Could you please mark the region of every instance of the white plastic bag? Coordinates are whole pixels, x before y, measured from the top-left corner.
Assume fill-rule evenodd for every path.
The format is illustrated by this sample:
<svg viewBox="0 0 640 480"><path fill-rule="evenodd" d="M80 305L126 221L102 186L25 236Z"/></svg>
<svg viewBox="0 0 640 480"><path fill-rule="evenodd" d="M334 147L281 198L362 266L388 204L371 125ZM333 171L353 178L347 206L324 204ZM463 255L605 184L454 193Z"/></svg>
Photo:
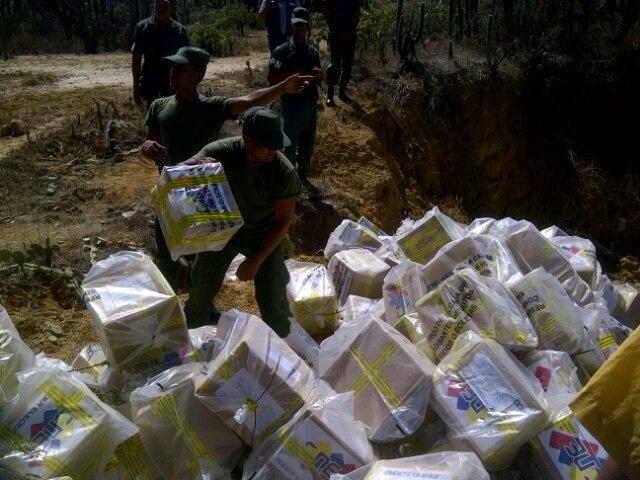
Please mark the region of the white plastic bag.
<svg viewBox="0 0 640 480"><path fill-rule="evenodd" d="M422 329L438 359L442 359L451 349L455 340L461 333L470 330L488 338L495 339L498 343L515 350L535 348L538 344L538 337L525 312L512 294L500 283L490 278L482 277L472 268L466 268L459 271L444 281L434 290L417 302L416 308L422 324Z"/></svg>
<svg viewBox="0 0 640 480"><path fill-rule="evenodd" d="M415 312L415 303L426 294L426 289L424 280L420 270L420 265L414 262L406 261L391 269L384 279L383 288L383 295L385 308L386 320L389 324L393 325L403 316Z"/></svg>
<svg viewBox="0 0 640 480"><path fill-rule="evenodd" d="M336 253L343 250L358 248L363 248L375 253L382 245L376 234L365 225L348 220L343 220L340 224L330 235L325 248L324 253L325 258L330 259Z"/></svg>
<svg viewBox="0 0 640 480"><path fill-rule="evenodd" d="M342 308L341 315L341 319L346 322L352 321L361 316L371 314L379 318L384 319L385 315L384 301L363 297L356 295L349 295L346 300Z"/></svg>
<svg viewBox="0 0 640 480"><path fill-rule="evenodd" d="M18 388L18 380L16 375L21 371L35 366L35 356L33 351L23 342L4 307L0 306L0 409L14 397Z"/></svg>
<svg viewBox="0 0 640 480"><path fill-rule="evenodd" d="M539 267L510 285L510 289L527 313L538 335L540 349L565 351L571 354L579 351L584 340L584 330L579 310L557 279Z"/></svg>
<svg viewBox="0 0 640 480"><path fill-rule="evenodd" d="M105 354L111 366L120 370L152 365L157 365L166 368L190 361L193 351L180 301L158 269L149 257L139 252L119 252L94 265L81 283L85 301L92 317Z"/></svg>
<svg viewBox="0 0 640 480"><path fill-rule="evenodd" d="M9 447L8 451L0 461L1 464L16 474L38 478L50 478L55 476L66 475L76 480L94 480L98 478L118 445L137 433L137 427L102 402L83 384L70 375L58 369L34 368L21 373L19 390L13 400L0 414L0 427L3 432L3 439Z"/></svg>
<svg viewBox="0 0 640 480"><path fill-rule="evenodd" d="M556 227L549 227L541 232L557 249L569 262L573 268L592 289L596 286L598 275L602 272L596 256L596 249L593 243L587 239L575 236L571 236Z"/></svg>
<svg viewBox="0 0 640 480"><path fill-rule="evenodd" d="M196 395L248 445L257 446L292 417L303 404L315 379L313 372L302 359L259 318L236 310L232 310L222 315L233 320L223 322L229 325L221 352L207 367L207 373L199 377L196 383Z"/></svg>
<svg viewBox="0 0 640 480"><path fill-rule="evenodd" d="M369 251L364 249L342 250L333 256L326 267L333 282L339 303L343 305L349 295L357 295L374 299L382 299L382 287L384 278L389 270L388 265Z"/></svg>
<svg viewBox="0 0 640 480"><path fill-rule="evenodd" d="M404 316L397 321L394 327L397 330L416 346L421 353L422 353L433 362L437 362L436 354L432 348L424 332L418 313L411 313Z"/></svg>
<svg viewBox="0 0 640 480"><path fill-rule="evenodd" d="M140 437L148 452L164 477L188 480L206 480L230 473L235 466L244 449L243 443L218 417L210 412L194 394L194 380L206 366L193 363L170 369L149 380L146 386L134 390L131 395L132 415L136 424L140 429Z"/></svg>
<svg viewBox="0 0 640 480"><path fill-rule="evenodd" d="M335 334L322 342L320 354L320 374L339 393L353 391L355 399L355 418L366 425L370 440L383 442L402 438L415 432L424 420L431 388L429 379L434 367L406 338L383 321L369 315L342 325Z"/></svg>
<svg viewBox="0 0 640 480"><path fill-rule="evenodd" d="M290 311L302 327L311 335L331 334L337 327L338 311L336 292L334 286L325 266L308 262L302 262L289 258L285 263L290 276L290 280L286 288Z"/></svg>
<svg viewBox="0 0 640 480"><path fill-rule="evenodd" d="M375 253L376 255L391 267L396 266L405 261L409 260L400 247L392 236L381 236L383 237L378 237L382 245Z"/></svg>
<svg viewBox="0 0 640 480"><path fill-rule="evenodd" d="M439 364L434 379L434 409L451 430L451 438L470 446L478 455L489 471L504 469L512 462L521 446L546 425L548 418L546 411L548 407L544 398L544 394L537 381L504 347L489 339L485 339L472 332L466 332L457 339L453 349Z"/></svg>
<svg viewBox="0 0 640 480"><path fill-rule="evenodd" d="M386 460L380 460L346 475L333 475L330 480L398 480L421 479L444 480L490 480L490 476L483 466L476 454L469 452L440 452L416 456Z"/></svg>
<svg viewBox="0 0 640 480"><path fill-rule="evenodd" d="M311 480L329 480L332 474L341 473L348 473L373 461L373 453L369 444L364 426L353 418L354 405L352 393L338 394L332 392L311 401L304 407L285 425L275 433L258 449L254 450L245 464L243 479L263 480L270 479Z"/></svg>
<svg viewBox="0 0 640 480"><path fill-rule="evenodd" d="M206 163L192 166L168 166L163 168L157 185L151 193L159 223L174 262L181 256L206 251L218 251L223 249L226 244L243 225L243 220L229 185L221 163Z"/></svg>
<svg viewBox="0 0 640 480"><path fill-rule="evenodd" d="M290 333L284 340L287 344L312 370L317 377L319 370L319 362L320 348L318 344L302 327L295 319L290 318Z"/></svg>
<svg viewBox="0 0 640 480"><path fill-rule="evenodd" d="M387 236L387 234L379 227L367 218L363 216L362 216L358 219L357 223L362 226L367 228L373 232L378 238Z"/></svg>
<svg viewBox="0 0 640 480"><path fill-rule="evenodd" d="M586 384L591 377L602 365L606 361L606 357L600 346L600 336L601 322L599 313L596 311L582 309L580 310L585 333L583 342L579 351L572 355L572 359L578 368L578 375L582 383Z"/></svg>
<svg viewBox="0 0 640 480"><path fill-rule="evenodd" d="M203 362L209 362L214 358L216 350L220 348L220 341L217 332L218 328L214 325L205 325L194 329L190 329L189 334L191 342L198 355L198 361Z"/></svg>
<svg viewBox="0 0 640 480"><path fill-rule="evenodd" d="M241 254L237 254L232 261L229 266L225 275L224 280L228 282L234 282L238 281L237 274L238 267L246 260L245 256Z"/></svg>
<svg viewBox="0 0 640 480"><path fill-rule="evenodd" d="M138 433L119 445L110 459L107 464L102 475L102 480L163 480L140 438Z"/></svg>
<svg viewBox="0 0 640 480"><path fill-rule="evenodd" d="M506 283L521 272L516 261L508 248L497 238L487 235L471 235L460 239L452 241L440 249L433 259L426 264L422 270L426 285L427 292L433 290L443 281L451 276L454 272L463 268L471 267L481 275Z"/></svg>
<svg viewBox="0 0 640 480"><path fill-rule="evenodd" d="M453 220L441 212L437 207L434 208L427 212L423 218L412 224L409 223L402 225L396 233L395 240L409 259L420 264L424 265L430 261L442 247L451 241L464 237L466 233L464 226Z"/></svg>

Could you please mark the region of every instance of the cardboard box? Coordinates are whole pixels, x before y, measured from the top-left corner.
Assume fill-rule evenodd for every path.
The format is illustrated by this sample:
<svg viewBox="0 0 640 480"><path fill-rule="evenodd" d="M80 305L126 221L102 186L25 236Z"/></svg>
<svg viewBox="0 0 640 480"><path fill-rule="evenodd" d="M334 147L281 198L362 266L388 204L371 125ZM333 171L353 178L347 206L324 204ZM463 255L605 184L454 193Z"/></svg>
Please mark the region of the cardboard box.
<svg viewBox="0 0 640 480"><path fill-rule="evenodd" d="M455 271L468 267L475 269L481 276L488 277L505 283L521 272L515 259L507 247L497 238L487 235L471 235L460 239L452 241L440 249L433 259L426 264L422 269L426 289L425 293L434 289L443 281L452 276Z"/></svg>
<svg viewBox="0 0 640 480"><path fill-rule="evenodd" d="M148 256L138 252L119 252L94 265L81 284L85 300L91 314L106 357L113 368L123 370L152 365L158 365L167 368L190 361L193 353L184 316L180 302L168 283Z"/></svg>
<svg viewBox="0 0 640 480"><path fill-rule="evenodd" d="M301 326L311 335L331 334L337 328L338 310L335 288L325 266L307 262L300 262L289 258L285 263L290 275L290 280L287 286L286 291L290 309L293 315Z"/></svg>
<svg viewBox="0 0 640 480"><path fill-rule="evenodd" d="M421 322L417 313L410 313L399 319L393 327L404 336L422 352L430 361L435 362L437 361L435 352L434 352L423 331Z"/></svg>
<svg viewBox="0 0 640 480"><path fill-rule="evenodd" d="M352 321L361 316L371 314L379 318L385 317L384 304L382 301L382 308L380 308L380 300L367 298L356 295L349 295L342 307L341 316L342 320L347 322Z"/></svg>
<svg viewBox="0 0 640 480"><path fill-rule="evenodd" d="M415 312L415 303L423 297L427 292L424 280L420 269L420 265L410 261L406 261L397 266L392 268L386 276L383 285L383 295L385 308L386 320L389 324L394 325L399 319L405 315Z"/></svg>
<svg viewBox="0 0 640 480"><path fill-rule="evenodd" d="M542 390L535 385L536 380L501 346L492 340L482 338L472 332L467 332L457 339L454 349L439 365L434 380L434 409L451 430L452 437L467 443L480 458L488 470L499 470L507 467L515 457L519 448L547 424L546 404Z"/></svg>
<svg viewBox="0 0 640 480"><path fill-rule="evenodd" d="M451 349L456 338L462 333L470 330L517 351L535 348L538 344L538 339L534 329L526 314L513 295L500 283L490 278L482 277L472 268L466 268L459 271L444 281L435 289L417 302L416 309L422 324L422 329L438 359L442 359Z"/></svg>
<svg viewBox="0 0 640 480"><path fill-rule="evenodd" d="M172 368L149 380L146 386L136 389L131 395L131 400L133 420L140 429L140 438L164 478L187 479L215 478L231 472L240 458L245 447L241 440L195 396L194 381L204 367L204 364L190 364Z"/></svg>
<svg viewBox="0 0 640 480"><path fill-rule="evenodd" d="M155 465L151 459L139 435L135 435L117 447L114 454L107 464L101 478L104 480L163 480Z"/></svg>
<svg viewBox="0 0 640 480"><path fill-rule="evenodd" d="M358 248L362 248L374 252L379 249L382 245L375 232L368 228L366 224L357 223L350 220L343 220L340 224L330 235L324 250L324 254L325 258L330 259L336 253L343 250Z"/></svg>
<svg viewBox="0 0 640 480"><path fill-rule="evenodd" d="M424 420L431 387L429 381L433 366L407 339L381 320L370 315L342 325L335 335L321 343L320 371L323 378L339 393L353 391L355 398L355 418L367 426L370 439L376 441L389 441L402 438L415 432Z"/></svg>
<svg viewBox="0 0 640 480"><path fill-rule="evenodd" d="M226 244L243 225L243 221L240 212L227 181L222 165L218 163L207 163L193 166L177 166L163 167L158 184L151 193L159 223L174 262L181 256L206 251L218 251L223 249Z"/></svg>
<svg viewBox="0 0 640 480"><path fill-rule="evenodd" d="M540 349L565 351L571 354L579 352L584 339L584 329L580 313L577 307L556 278L539 268L528 273L523 277L510 285L511 290L526 312L538 335Z"/></svg>
<svg viewBox="0 0 640 480"><path fill-rule="evenodd" d="M594 437L587 431L573 415L569 414L555 422L533 438L530 442L531 449L535 458L545 474L545 479L554 480L597 479L604 463L608 457L607 453Z"/></svg>
<svg viewBox="0 0 640 480"><path fill-rule="evenodd" d="M303 404L309 389L314 381L314 374L305 362L259 318L238 312L238 319L227 336L226 344L222 352L207 366L207 373L196 382L196 393L209 409L218 415L247 445L254 446L258 445L290 419Z"/></svg>
<svg viewBox="0 0 640 480"><path fill-rule="evenodd" d="M382 299L382 287L384 278L389 270L388 265L369 251L364 249L355 249L338 252L334 255L329 262L327 269L332 278L339 303L343 305L350 294L375 299Z"/></svg>

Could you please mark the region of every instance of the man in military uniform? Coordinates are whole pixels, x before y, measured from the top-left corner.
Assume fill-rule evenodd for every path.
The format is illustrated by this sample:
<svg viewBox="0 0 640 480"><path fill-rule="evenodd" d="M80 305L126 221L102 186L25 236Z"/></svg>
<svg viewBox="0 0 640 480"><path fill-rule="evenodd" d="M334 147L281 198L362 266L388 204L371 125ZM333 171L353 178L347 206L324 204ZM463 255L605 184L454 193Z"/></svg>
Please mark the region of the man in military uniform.
<svg viewBox="0 0 640 480"><path fill-rule="evenodd" d="M206 51L195 47L183 47L174 55L167 57L165 61L171 65L170 84L176 91L175 95L154 101L149 108L146 119L147 131L146 139L142 146L143 155L155 162L160 171L164 165L175 165L190 158L207 144L218 139L221 127L225 121L235 118L251 107L269 104L284 94L302 91L312 78L299 75L294 75L271 87L259 90L245 96L230 98L218 96L206 97L199 94L197 88L204 76L210 57ZM178 287L178 264L172 261L164 237L156 220L156 241L158 266L174 288Z"/></svg>
<svg viewBox="0 0 640 480"><path fill-rule="evenodd" d="M309 183L308 177L310 162L315 146L317 115L318 85L322 78L322 73L319 54L317 50L308 44L306 38L309 31L309 11L299 6L293 12L291 21L293 29L293 34L289 41L279 47L273 52L270 60L268 78L273 85L293 74L311 75L314 79L310 87L299 93L283 95L281 100L284 129L292 144L283 152L296 168L303 185L308 188L314 187Z"/></svg>
<svg viewBox="0 0 640 480"><path fill-rule="evenodd" d="M286 43L292 31L290 22L293 10L299 6L299 0L263 0L257 16L266 22L270 52L272 52L279 46Z"/></svg>
<svg viewBox="0 0 640 480"><path fill-rule="evenodd" d="M282 338L289 333L289 311L286 293L286 286L289 280L281 244L294 218L296 197L300 194L301 184L294 168L280 150L290 143L282 128L281 117L275 112L265 107L253 107L241 116L242 136L212 142L184 164L196 164L206 162L221 162L231 189L244 221L244 225L221 251L198 253L192 272L192 284L189 298L185 305L185 312L190 329L209 323L212 302L221 287L228 267L239 252L247 258L238 268L237 275L240 281L255 281L256 299L263 319Z"/></svg>
<svg viewBox="0 0 640 480"><path fill-rule="evenodd" d="M360 18L360 0L326 0L325 16L329 30L329 36L328 41L330 49L331 59L327 74L328 89L326 102L327 106L333 106L335 85L339 83L339 98L346 103L350 100L347 94L347 86L350 80L356 45L356 31Z"/></svg>
<svg viewBox="0 0 640 480"><path fill-rule="evenodd" d="M168 96L174 94L169 81L170 65L162 61L164 57L174 54L180 48L189 44L186 30L182 25L171 18L176 8L176 0L154 0L154 14L136 25L133 37L132 55L133 97L136 104L142 107L144 102L148 108L155 99Z"/></svg>

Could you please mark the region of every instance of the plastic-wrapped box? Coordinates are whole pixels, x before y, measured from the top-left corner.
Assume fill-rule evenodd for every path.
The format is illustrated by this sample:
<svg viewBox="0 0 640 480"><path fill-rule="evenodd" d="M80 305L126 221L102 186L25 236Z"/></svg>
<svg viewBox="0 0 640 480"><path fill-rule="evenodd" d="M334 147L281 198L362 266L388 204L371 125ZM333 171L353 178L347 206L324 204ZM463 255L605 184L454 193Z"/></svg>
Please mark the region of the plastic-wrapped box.
<svg viewBox="0 0 640 480"><path fill-rule="evenodd" d="M410 261L406 261L392 268L386 276L383 285L383 295L385 308L386 320L389 324L393 325L402 317L407 314L415 312L415 303L426 294L426 290L419 264Z"/></svg>
<svg viewBox="0 0 640 480"><path fill-rule="evenodd" d="M523 274L541 267L559 280L569 295L580 305L584 305L593 301L593 293L587 283L578 275L569 262L554 246L532 223L523 220L517 221L507 218L495 222L490 229L491 233L498 236L504 240L518 262Z"/></svg>
<svg viewBox="0 0 640 480"><path fill-rule="evenodd" d="M35 366L35 356L32 350L23 342L4 307L0 304L0 408L14 397L18 388L18 380L16 375L21 371Z"/></svg>
<svg viewBox="0 0 640 480"><path fill-rule="evenodd" d="M605 302L610 314L627 326L634 329L640 324L640 296L637 289L630 284L614 285L606 275L600 274L598 278L595 291Z"/></svg>
<svg viewBox="0 0 640 480"><path fill-rule="evenodd" d="M353 249L338 252L330 259L327 269L332 278L339 303L343 305L350 294L375 299L382 299L382 292L383 280L390 267L383 261L366 249Z"/></svg>
<svg viewBox="0 0 640 480"><path fill-rule="evenodd" d="M346 474L373 461L373 453L369 444L364 426L353 418L353 394L347 393L338 395L328 389L328 396L314 400L298 412L294 418L276 432L258 449L254 450L245 464L243 479L264 480L280 479L297 480L329 480L332 474Z"/></svg>
<svg viewBox="0 0 640 480"><path fill-rule="evenodd" d="M450 351L456 338L463 332L470 330L489 338L495 339L498 343L515 350L534 348L538 345L538 338L528 317L513 295L500 283L490 278L482 277L472 268L466 268L459 271L444 281L434 290L418 301L416 308L422 323L423 330L437 358L441 359Z"/></svg>
<svg viewBox="0 0 640 480"><path fill-rule="evenodd" d="M179 299L161 273L148 256L138 252L119 252L94 265L81 283L85 301L92 317L105 354L111 366L119 370L129 369L142 365L160 365L166 368L189 361L192 353L186 322Z"/></svg>
<svg viewBox="0 0 640 480"><path fill-rule="evenodd" d="M397 321L394 327L397 330L409 340L423 353L433 362L436 362L436 355L431 346L423 330L422 324L417 313L411 313L404 316Z"/></svg>
<svg viewBox="0 0 640 480"><path fill-rule="evenodd" d="M435 206L432 210L428 211L424 217L414 223L408 228L401 228L399 232L396 232L395 240L409 259L420 264L424 265L430 261L442 247L451 241L465 236L465 228L444 214Z"/></svg>
<svg viewBox="0 0 640 480"><path fill-rule="evenodd" d="M285 263L290 275L290 280L287 286L286 291L290 309L293 315L303 328L311 335L318 335L331 333L337 328L338 314L337 300L334 286L325 266L308 262L302 262L289 258Z"/></svg>
<svg viewBox="0 0 640 480"><path fill-rule="evenodd" d="M550 407L550 411L556 414L564 410L575 397L576 393L583 387L577 375L577 368L568 353L564 352L548 350L542 350L528 353L523 359L523 362L531 373L537 378L545 393L546 400Z"/></svg>
<svg viewBox="0 0 640 480"><path fill-rule="evenodd" d="M340 251L357 248L361 248L369 250L373 252L377 251L382 245L375 232L374 232L365 225L348 220L343 220L340 224L330 235L324 250L324 254L325 258L330 259L336 253Z"/></svg>
<svg viewBox="0 0 640 480"><path fill-rule="evenodd" d="M581 424L569 411L568 414L554 422L547 428L538 434L530 441L531 449L539 467L543 470L545 480L597 479L602 466L608 457L607 453L599 443Z"/></svg>
<svg viewBox="0 0 640 480"><path fill-rule="evenodd" d="M584 329L579 310L557 279L557 278L538 267L510 285L510 289L525 310L536 330L539 340L539 348L543 349L565 351L572 354L578 352L584 340Z"/></svg>
<svg viewBox="0 0 640 480"><path fill-rule="evenodd" d="M392 236L381 236L383 237L378 237L382 244L382 246L374 253L391 267L396 266L405 261L409 260L400 247Z"/></svg>
<svg viewBox="0 0 640 480"><path fill-rule="evenodd" d="M353 392L355 399L355 418L366 425L370 440L383 442L402 438L415 432L424 420L431 388L429 380L434 368L431 362L417 350L415 346L389 325L370 315L342 325L333 336L322 342L320 354L320 374L338 393Z"/></svg>
<svg viewBox="0 0 640 480"><path fill-rule="evenodd" d="M366 217L361 216L356 223L362 226L367 228L375 234L378 238L387 236L387 234L379 227Z"/></svg>
<svg viewBox="0 0 640 480"><path fill-rule="evenodd" d="M243 220L229 185L221 163L205 163L193 166L169 166L163 168L157 185L151 193L159 223L173 260L177 260L181 256L206 251L220 251L243 225Z"/></svg>
<svg viewBox="0 0 640 480"><path fill-rule="evenodd" d="M135 435L116 447L113 455L107 464L102 475L102 480L162 480L162 478L141 440L139 435Z"/></svg>
<svg viewBox="0 0 640 480"><path fill-rule="evenodd" d="M475 269L479 274L505 283L521 272L516 261L510 251L502 241L489 235L471 235L460 239L452 241L443 247L422 269L422 274L425 280L427 292L432 290L458 270L469 267Z"/></svg>
<svg viewBox="0 0 640 480"><path fill-rule="evenodd" d="M244 443L194 395L194 382L201 371L205 368L204 364L195 363L172 368L149 380L146 386L136 389L131 395L132 412L134 421L140 429L140 436L144 445L163 476L167 478L199 480L209 478L217 478L232 471L244 450Z"/></svg>
<svg viewBox="0 0 640 480"><path fill-rule="evenodd" d="M490 480L490 476L476 455L470 452L439 452L422 455L386 460L380 460L346 475L333 475L330 480L395 480L422 479L445 480Z"/></svg>
<svg viewBox="0 0 640 480"><path fill-rule="evenodd" d="M573 268L592 289L596 286L598 275L602 272L596 256L596 249L593 243L587 239L575 236L571 236L554 226L540 231L558 250L569 262Z"/></svg>
<svg viewBox="0 0 640 480"><path fill-rule="evenodd" d="M192 345L197 353L197 360L201 362L210 362L214 357L217 348L219 351L221 341L217 335L217 326L211 325L205 325L188 331Z"/></svg>
<svg viewBox="0 0 640 480"><path fill-rule="evenodd" d="M453 349L439 364L434 379L434 409L451 430L451 438L468 444L478 455L487 469L498 470L506 468L514 459L519 448L546 425L548 418L546 411L547 406L542 389L535 378L503 347L492 340L483 338L472 332L466 332L457 339Z"/></svg>
<svg viewBox="0 0 640 480"><path fill-rule="evenodd" d="M0 464L15 474L31 478L48 478L65 475L77 480L93 480L99 477L118 445L138 433L134 425L102 402L83 384L68 374L56 369L34 368L21 373L19 390L13 400L0 414L0 428L5 446Z"/></svg>
<svg viewBox="0 0 640 480"><path fill-rule="evenodd" d="M295 319L289 317L290 325L290 333L284 339L285 343L311 368L315 375L317 375L319 370L319 361L320 349L318 344L302 327Z"/></svg>
<svg viewBox="0 0 640 480"><path fill-rule="evenodd" d="M256 446L289 420L303 404L315 379L314 374L304 361L258 317L233 310L223 316L235 319L225 337L225 343L220 354L208 365L206 374L200 377L196 385L196 395L250 446Z"/></svg>
<svg viewBox="0 0 640 480"><path fill-rule="evenodd" d="M365 315L372 314L378 318L385 319L385 314L384 301L363 297L356 295L349 295L342 307L341 315L341 319L348 322Z"/></svg>

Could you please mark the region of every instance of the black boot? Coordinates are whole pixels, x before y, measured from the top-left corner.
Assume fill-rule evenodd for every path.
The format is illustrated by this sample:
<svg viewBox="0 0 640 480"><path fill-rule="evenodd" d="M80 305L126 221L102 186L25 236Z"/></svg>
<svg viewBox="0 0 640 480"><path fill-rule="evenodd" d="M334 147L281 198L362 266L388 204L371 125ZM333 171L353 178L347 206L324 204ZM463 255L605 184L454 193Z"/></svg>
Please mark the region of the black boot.
<svg viewBox="0 0 640 480"><path fill-rule="evenodd" d="M348 95L346 90L346 86L342 87L343 86L340 87L339 96L340 100L346 103L351 103L352 100L351 99Z"/></svg>
<svg viewBox="0 0 640 480"><path fill-rule="evenodd" d="M326 104L329 108L335 106L334 97L334 86L330 85L329 87L328 85L327 93Z"/></svg>

